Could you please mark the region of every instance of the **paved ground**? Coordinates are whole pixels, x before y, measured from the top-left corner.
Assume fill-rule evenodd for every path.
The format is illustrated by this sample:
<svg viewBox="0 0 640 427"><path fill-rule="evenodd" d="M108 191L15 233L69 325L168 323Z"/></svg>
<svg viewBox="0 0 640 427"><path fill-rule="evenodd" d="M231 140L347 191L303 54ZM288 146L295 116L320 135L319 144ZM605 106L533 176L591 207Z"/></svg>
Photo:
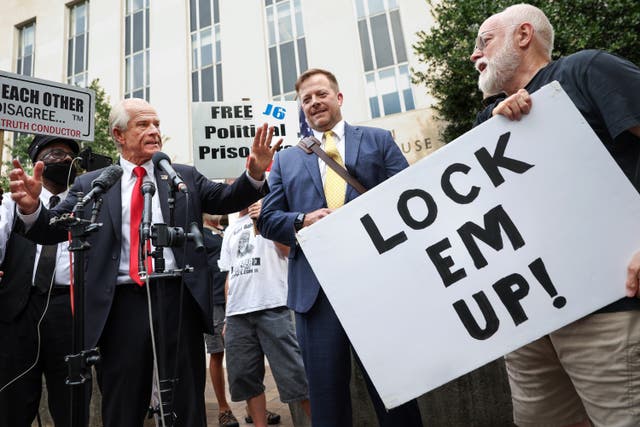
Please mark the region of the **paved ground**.
<svg viewBox="0 0 640 427"><path fill-rule="evenodd" d="M280 400L270 368L266 367L265 381L267 406L268 410L275 412L281 415L280 427L294 427L290 410L288 404L284 404ZM218 427L218 406L213 389L207 368L207 382L205 392L205 398L207 413L208 427ZM229 393L227 387L227 398L234 414L238 420L241 426L248 426L253 425L245 423L244 418L246 414L245 402L231 402Z"/></svg>
<svg viewBox="0 0 640 427"><path fill-rule="evenodd" d="M292 420L292 416L288 404L283 404L280 400L270 368L266 366L265 380L267 407L270 411L275 412L281 415L280 427L305 427L309 423L302 422L300 426L295 426ZM205 400L207 413L208 427L218 427L218 404L212 387L208 369L207 370L207 379L205 393ZM233 411L241 426L250 426L254 425L245 423L244 418L246 414L245 402L231 402L229 393L227 388L227 399L230 403ZM40 413L42 417L42 427L53 427L46 405L46 390L43 386L43 395L45 397L41 402ZM99 406L98 399L93 399L92 404L92 414L99 414ZM100 426L99 416L91 421L91 426ZM144 425L146 427L154 427L156 423L152 420L147 420ZM97 388L94 388L94 397L99 394ZM38 427L37 421L33 422L32 427ZM207 358L207 368L209 362Z"/></svg>

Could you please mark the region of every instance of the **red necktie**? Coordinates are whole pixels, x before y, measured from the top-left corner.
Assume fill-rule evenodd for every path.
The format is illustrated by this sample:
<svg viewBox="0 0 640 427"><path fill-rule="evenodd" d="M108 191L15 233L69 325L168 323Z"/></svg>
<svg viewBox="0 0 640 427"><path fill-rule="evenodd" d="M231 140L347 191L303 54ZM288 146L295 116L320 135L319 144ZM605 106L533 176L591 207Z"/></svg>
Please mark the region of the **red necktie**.
<svg viewBox="0 0 640 427"><path fill-rule="evenodd" d="M144 283L139 276L139 268L138 259L140 242L139 241L139 228L141 223L144 200L141 192L141 188L146 171L142 166L136 166L133 171L137 178L132 192L130 208L130 264L129 268L130 276L134 282L142 286Z"/></svg>

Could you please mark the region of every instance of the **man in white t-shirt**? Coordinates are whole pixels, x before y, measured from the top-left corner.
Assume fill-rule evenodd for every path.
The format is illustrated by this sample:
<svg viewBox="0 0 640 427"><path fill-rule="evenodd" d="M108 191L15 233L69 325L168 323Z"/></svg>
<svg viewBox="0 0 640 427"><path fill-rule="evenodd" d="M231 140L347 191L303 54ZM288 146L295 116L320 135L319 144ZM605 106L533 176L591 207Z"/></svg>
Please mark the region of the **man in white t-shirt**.
<svg viewBox="0 0 640 427"><path fill-rule="evenodd" d="M290 312L286 306L287 290L287 263L288 247L263 238L256 229L255 222L260 212L261 202L257 202L240 212L238 220L227 228L223 240L219 264L221 271L228 271L226 287L227 294L226 309L225 344L229 387L232 401L247 401L249 415L257 427L278 423L280 417L267 411L263 380L265 371L264 356L268 359L282 402L287 403L300 401L305 411L309 415L308 387L302 359L296 338Z"/></svg>

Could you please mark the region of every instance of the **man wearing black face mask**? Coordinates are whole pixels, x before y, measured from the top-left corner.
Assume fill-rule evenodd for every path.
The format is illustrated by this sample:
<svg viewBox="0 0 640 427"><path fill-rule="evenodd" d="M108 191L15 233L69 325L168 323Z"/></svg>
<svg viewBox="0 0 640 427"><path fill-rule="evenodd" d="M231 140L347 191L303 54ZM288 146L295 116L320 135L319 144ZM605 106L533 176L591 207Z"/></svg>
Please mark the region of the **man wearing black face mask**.
<svg viewBox="0 0 640 427"><path fill-rule="evenodd" d="M48 391L49 410L56 426L70 426L70 389L65 383L67 372L64 356L71 353L72 326L69 291L70 276L68 242L47 246L37 245L20 235L16 219L15 204L7 193L0 206L0 271L4 272L0 282L0 427L29 427L35 418L38 410L42 386L41 380L44 373ZM42 161L45 165L42 182L43 186L40 196L41 202L50 207L67 196L67 187L74 181L76 170L73 161L79 151L79 146L75 141L58 137L37 135L27 150L32 162Z"/></svg>

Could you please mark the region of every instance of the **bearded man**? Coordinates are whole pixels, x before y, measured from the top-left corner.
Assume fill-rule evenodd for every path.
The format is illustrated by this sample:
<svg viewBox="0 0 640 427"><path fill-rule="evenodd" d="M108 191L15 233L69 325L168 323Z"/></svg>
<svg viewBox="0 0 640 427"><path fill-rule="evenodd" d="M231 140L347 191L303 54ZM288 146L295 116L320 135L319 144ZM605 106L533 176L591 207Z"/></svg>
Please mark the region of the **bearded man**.
<svg viewBox="0 0 640 427"><path fill-rule="evenodd" d="M529 344L505 357L512 395L515 424L521 426L640 426L640 307L638 279L640 272L640 251L632 257L628 266L626 285L627 297ZM519 121L532 107L531 93L554 80L558 81L628 178L640 190L640 68L625 59L597 50L586 50L552 61L554 29L541 9L525 4L518 4L490 17L480 26L474 51L470 58L479 73L479 87L486 95L505 94L477 115L477 125L498 114Z"/></svg>

